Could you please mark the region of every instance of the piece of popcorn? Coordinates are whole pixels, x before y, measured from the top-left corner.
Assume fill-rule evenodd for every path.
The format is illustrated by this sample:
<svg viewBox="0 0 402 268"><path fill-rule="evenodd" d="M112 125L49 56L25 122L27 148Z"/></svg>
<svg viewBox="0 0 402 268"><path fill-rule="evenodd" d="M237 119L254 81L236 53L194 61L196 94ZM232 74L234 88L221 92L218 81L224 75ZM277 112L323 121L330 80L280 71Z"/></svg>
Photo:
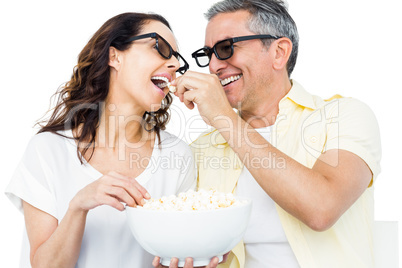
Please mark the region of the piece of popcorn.
<svg viewBox="0 0 402 268"><path fill-rule="evenodd" d="M168 82L167 85L169 89L170 92L175 93L176 91L176 87L170 84L172 83Z"/></svg>
<svg viewBox="0 0 402 268"><path fill-rule="evenodd" d="M238 200L231 193L225 194L227 193L218 192L214 190L205 190L201 189L197 192L190 190L186 192L179 193L177 197L175 195L165 196L158 199L154 199L146 200L143 209L175 211L212 210L223 208L226 208L232 206L237 206L243 203L242 201Z"/></svg>

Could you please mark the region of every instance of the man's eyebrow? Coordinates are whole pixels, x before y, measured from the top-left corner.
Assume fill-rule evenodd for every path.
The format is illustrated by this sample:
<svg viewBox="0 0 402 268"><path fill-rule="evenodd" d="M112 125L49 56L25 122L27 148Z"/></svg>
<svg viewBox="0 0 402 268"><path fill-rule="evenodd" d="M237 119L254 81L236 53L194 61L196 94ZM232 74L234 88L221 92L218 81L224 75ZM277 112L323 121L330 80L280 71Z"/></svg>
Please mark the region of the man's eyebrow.
<svg viewBox="0 0 402 268"><path fill-rule="evenodd" d="M217 41L213 44L213 46L217 43L225 40L235 38L231 36L227 36ZM204 44L204 47L212 48L208 46Z"/></svg>

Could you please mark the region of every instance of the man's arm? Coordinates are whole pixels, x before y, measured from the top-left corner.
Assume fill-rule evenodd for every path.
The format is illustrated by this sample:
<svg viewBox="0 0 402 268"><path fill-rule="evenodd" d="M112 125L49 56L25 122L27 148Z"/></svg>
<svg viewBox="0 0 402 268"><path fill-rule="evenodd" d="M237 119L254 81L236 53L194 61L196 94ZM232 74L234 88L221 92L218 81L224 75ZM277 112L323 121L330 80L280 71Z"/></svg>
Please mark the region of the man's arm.
<svg viewBox="0 0 402 268"><path fill-rule="evenodd" d="M229 103L216 75L200 74L191 71L176 79L177 90L176 94L185 105L191 109L197 104L199 112L206 122L217 129L233 149L240 159L261 159L267 155L272 155L285 160L286 169L277 169L259 168L249 164L251 161L244 163L258 183L264 190L279 206L314 230L321 231L325 230L332 226L339 218L361 195L368 186L373 176L371 171L365 162L357 155L345 150L332 149L320 156L313 168L307 168L271 145L256 131L233 111ZM255 145L263 145L257 149ZM330 164L336 161L336 165Z"/></svg>
<svg viewBox="0 0 402 268"><path fill-rule="evenodd" d="M256 131L234 112L226 119L214 121L214 126L228 142L231 147L238 155L241 160L247 157L252 160L244 163L258 183L264 190L278 205L316 231L322 231L331 227L348 208L355 202L368 186L372 177L370 169L360 157L348 151L332 149L321 155L311 169L304 166L271 145ZM261 168L249 164L255 158L263 159L267 154L285 160L286 168ZM264 145L257 148L252 144ZM241 135L247 132L247 136Z"/></svg>

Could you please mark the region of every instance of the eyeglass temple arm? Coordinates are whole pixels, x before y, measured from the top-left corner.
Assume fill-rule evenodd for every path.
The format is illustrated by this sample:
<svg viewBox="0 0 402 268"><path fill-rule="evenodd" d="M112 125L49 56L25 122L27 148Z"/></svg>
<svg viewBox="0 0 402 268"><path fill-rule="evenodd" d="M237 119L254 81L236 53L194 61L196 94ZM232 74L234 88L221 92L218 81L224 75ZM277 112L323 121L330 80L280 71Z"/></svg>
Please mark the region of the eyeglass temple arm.
<svg viewBox="0 0 402 268"><path fill-rule="evenodd" d="M194 58L204 56L207 54L204 52L195 52L193 53L192 54L193 59Z"/></svg>
<svg viewBox="0 0 402 268"><path fill-rule="evenodd" d="M148 37L152 37L152 38L156 37L156 33L154 31L153 33L149 33L137 36L132 37L127 40L127 42L131 42L137 40L143 39Z"/></svg>
<svg viewBox="0 0 402 268"><path fill-rule="evenodd" d="M281 37L270 35L250 35L252 36L248 36L236 37L232 39L234 43L236 42L249 40L256 39L264 38L273 39L277 39L281 38Z"/></svg>

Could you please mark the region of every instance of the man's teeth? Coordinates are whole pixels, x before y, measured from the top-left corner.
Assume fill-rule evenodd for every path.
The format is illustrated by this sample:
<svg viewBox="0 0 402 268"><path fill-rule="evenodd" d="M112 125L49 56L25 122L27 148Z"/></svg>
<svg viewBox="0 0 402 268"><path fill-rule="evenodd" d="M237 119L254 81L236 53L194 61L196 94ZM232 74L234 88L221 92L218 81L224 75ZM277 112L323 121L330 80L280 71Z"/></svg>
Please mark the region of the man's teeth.
<svg viewBox="0 0 402 268"><path fill-rule="evenodd" d="M232 76L227 78L220 81L222 86L224 86L230 83L231 82L235 81L241 78L242 75L235 75L237 76Z"/></svg>

